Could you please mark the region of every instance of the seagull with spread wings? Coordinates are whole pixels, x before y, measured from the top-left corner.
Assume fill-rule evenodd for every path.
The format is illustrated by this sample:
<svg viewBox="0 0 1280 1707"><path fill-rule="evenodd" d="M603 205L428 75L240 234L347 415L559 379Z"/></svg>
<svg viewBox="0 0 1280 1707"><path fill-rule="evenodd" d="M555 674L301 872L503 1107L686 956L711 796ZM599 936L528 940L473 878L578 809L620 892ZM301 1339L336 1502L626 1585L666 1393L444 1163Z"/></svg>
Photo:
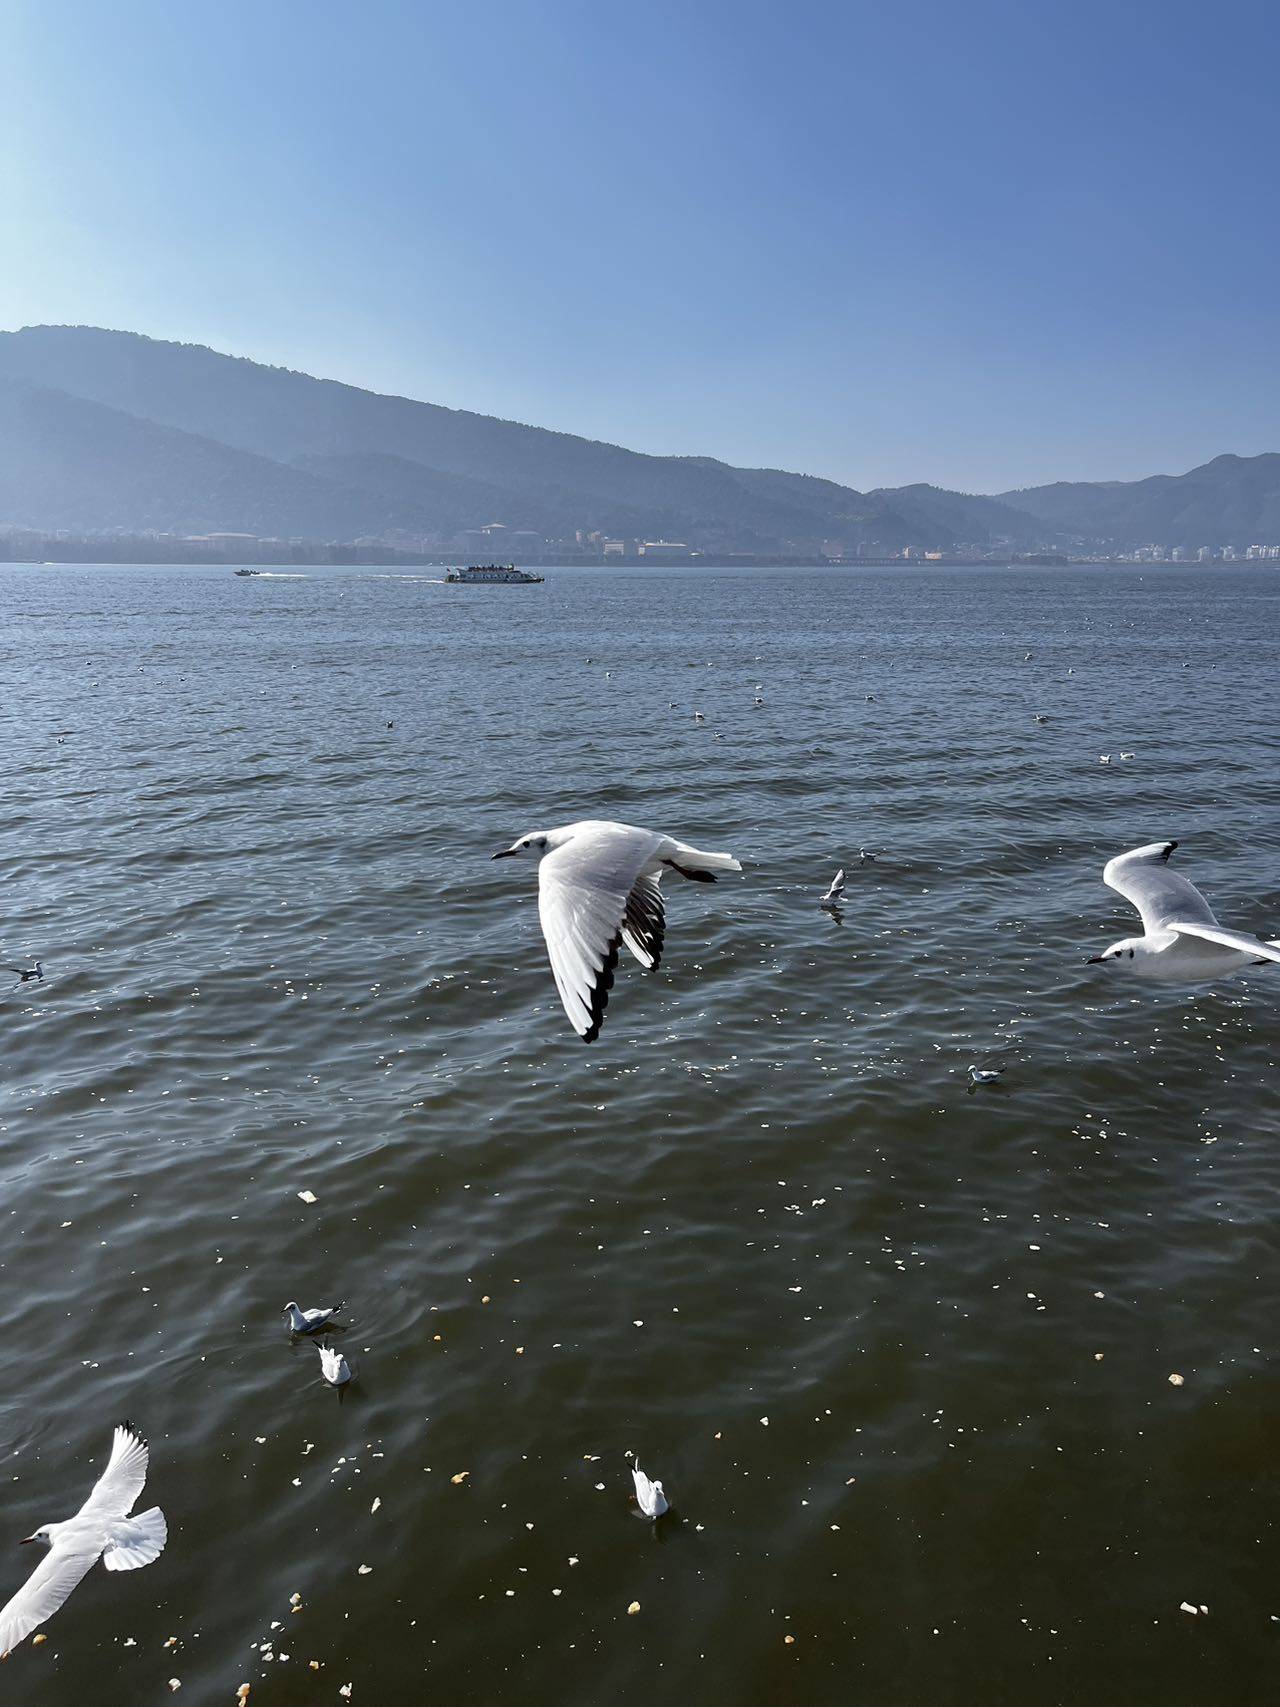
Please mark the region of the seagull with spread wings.
<svg viewBox="0 0 1280 1707"><path fill-rule="evenodd" d="M167 1523L159 1506L133 1516L129 1515L145 1484L150 1444L127 1422L115 1428L111 1454L105 1470L77 1514L64 1521L46 1523L23 1540L48 1548L45 1558L0 1613L0 1657L5 1657L32 1631L49 1620L99 1559L109 1571L133 1570L155 1561L167 1542Z"/></svg>
<svg viewBox="0 0 1280 1707"><path fill-rule="evenodd" d="M1089 964L1117 965L1149 980L1179 983L1212 981L1238 972L1249 966L1280 961L1280 943L1222 927L1199 890L1184 877L1168 869L1168 860L1179 844L1169 841L1143 846L1111 859L1103 870L1103 881L1138 909L1145 934L1120 940L1089 960Z"/></svg>
<svg viewBox="0 0 1280 1707"><path fill-rule="evenodd" d="M665 870L692 880L713 883L719 871L741 871L741 864L729 854L701 851L659 832L609 821L583 821L545 831L527 833L491 857L533 857L539 861L539 913L555 979L568 1018L583 1041L594 1041L602 1025L620 949L623 942L645 970L657 969L665 941L665 917L659 882Z"/></svg>

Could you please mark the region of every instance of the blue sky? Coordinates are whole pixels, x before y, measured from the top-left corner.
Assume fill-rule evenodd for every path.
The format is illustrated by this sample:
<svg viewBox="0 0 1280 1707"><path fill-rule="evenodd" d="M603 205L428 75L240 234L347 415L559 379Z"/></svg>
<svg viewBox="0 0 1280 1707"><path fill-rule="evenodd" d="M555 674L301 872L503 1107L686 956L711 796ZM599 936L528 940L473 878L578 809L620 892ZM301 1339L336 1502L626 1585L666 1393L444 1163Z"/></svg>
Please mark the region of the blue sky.
<svg viewBox="0 0 1280 1707"><path fill-rule="evenodd" d="M862 488L920 480L986 492L1054 478L1125 478L1183 469L1222 451L1280 450L1280 241L1275 84L1280 12L1273 4L971 0L738 1L494 0L471 6L387 0L3 0L6 116L0 131L0 326L69 321L123 327L633 446L820 473Z"/></svg>

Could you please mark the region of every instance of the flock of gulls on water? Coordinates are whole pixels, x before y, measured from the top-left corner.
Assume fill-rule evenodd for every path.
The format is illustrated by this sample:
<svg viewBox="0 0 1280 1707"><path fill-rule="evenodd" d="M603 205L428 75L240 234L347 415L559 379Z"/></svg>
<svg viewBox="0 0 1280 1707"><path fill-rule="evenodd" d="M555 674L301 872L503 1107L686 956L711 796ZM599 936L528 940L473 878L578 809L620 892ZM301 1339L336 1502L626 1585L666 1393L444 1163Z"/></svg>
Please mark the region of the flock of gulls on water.
<svg viewBox="0 0 1280 1707"><path fill-rule="evenodd" d="M523 835L492 858L534 858L538 863L540 919L560 1000L576 1033L588 1043L599 1035L623 944L646 971L658 968L665 940L665 916L660 881L666 871L704 884L743 867L731 854L702 851L661 832L610 821L587 820ZM77 1514L61 1522L46 1522L24 1540L48 1549L40 1564L0 1612L0 1658L49 1619L99 1559L109 1571L133 1570L156 1560L167 1542L167 1525L160 1507L132 1514L148 1472L149 1443L127 1422L115 1428L109 1463ZM1138 909L1144 934L1122 939L1088 961L1118 967L1150 980L1186 984L1217 980L1252 966L1280 961L1280 943L1222 927L1198 889L1167 865L1179 843L1163 840L1111 858L1103 870L1103 882ZM321 1335L332 1328L341 1304L307 1309L292 1300L283 1309L293 1335ZM651 1479L635 1462L631 1471L638 1511L656 1524L670 1508L661 1480ZM340 1390L352 1379L352 1371L340 1350L317 1337L322 1377ZM845 872L838 870L818 905L835 914L845 891ZM969 1067L969 1090L998 1081L1002 1064ZM45 978L40 961L7 969L24 983ZM874 861L874 851L861 849L858 863Z"/></svg>

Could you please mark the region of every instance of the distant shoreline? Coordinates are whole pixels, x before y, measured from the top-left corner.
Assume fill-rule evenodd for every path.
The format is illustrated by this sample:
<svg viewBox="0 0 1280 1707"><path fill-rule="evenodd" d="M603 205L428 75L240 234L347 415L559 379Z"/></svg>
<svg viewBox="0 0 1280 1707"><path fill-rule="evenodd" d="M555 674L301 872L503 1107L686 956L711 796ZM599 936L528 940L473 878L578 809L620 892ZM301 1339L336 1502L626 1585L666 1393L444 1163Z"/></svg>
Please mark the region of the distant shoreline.
<svg viewBox="0 0 1280 1707"><path fill-rule="evenodd" d="M465 554L414 554L383 547L332 546L298 547L289 554L211 556L208 551L183 551L171 542L162 550L156 542L135 539L115 546L104 540L41 541L41 549L15 548L0 536L0 563L12 565L118 565L194 567L217 570L251 567L285 570L318 567L446 568L465 562ZM603 569L672 567L694 569L756 568L895 568L907 571L971 567L1063 569L1084 568L1192 568L1219 569L1267 565L1269 561L1243 558L1198 563L1181 559L1123 560L1024 553L995 557L955 556L934 557L868 556L838 559L819 556L716 553L663 557L563 553L534 556L516 554L513 561L525 567L595 567Z"/></svg>

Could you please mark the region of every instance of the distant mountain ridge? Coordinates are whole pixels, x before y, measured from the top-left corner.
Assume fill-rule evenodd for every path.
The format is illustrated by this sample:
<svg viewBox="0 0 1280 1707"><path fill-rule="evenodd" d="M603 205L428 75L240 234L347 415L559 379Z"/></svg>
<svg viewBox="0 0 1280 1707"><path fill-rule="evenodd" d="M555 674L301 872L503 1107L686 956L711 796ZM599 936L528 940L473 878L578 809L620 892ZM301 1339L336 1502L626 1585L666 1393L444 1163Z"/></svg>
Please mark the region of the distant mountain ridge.
<svg viewBox="0 0 1280 1707"><path fill-rule="evenodd" d="M399 530L446 533L495 521L557 538L585 528L632 538L668 537L705 549L813 552L828 544L896 549L914 543L997 538L1009 524L1009 507L967 497L947 519L943 493L924 508L887 492L866 494L815 477L773 470L740 469L706 457L654 457L604 443L359 388L137 334L78 327L34 327L0 335L0 379L10 387L9 431L18 390L53 393L200 441L203 450L153 436L66 405L23 405L42 430L0 485L0 520L47 526L242 530L317 534L345 516L364 533ZM248 463L216 465L211 445L260 459L256 491ZM316 505L313 525L299 527L297 511L309 495ZM128 466L128 444L154 466ZM1042 524L1027 519L1023 531L1039 534ZM309 487L289 475L308 474Z"/></svg>
<svg viewBox="0 0 1280 1707"><path fill-rule="evenodd" d="M1054 529L1094 540L1117 539L1127 544L1166 543L1187 548L1225 543L1237 546L1280 543L1280 453L1265 453L1249 458L1226 453L1180 476L1158 475L1134 482L1060 483L1008 492L1001 499Z"/></svg>
<svg viewBox="0 0 1280 1707"><path fill-rule="evenodd" d="M1193 545L1280 540L1280 455L1219 458L1187 474L1126 483L1070 483L986 496L955 493L923 484L861 492L825 479L778 470L738 468L709 457L665 457L398 396L385 395L189 345L97 328L38 326L0 335L0 525L80 531L238 532L326 539L451 537L495 521L555 541L585 529L629 539L668 538L710 551L813 553L828 549L1056 548L1069 541Z"/></svg>

